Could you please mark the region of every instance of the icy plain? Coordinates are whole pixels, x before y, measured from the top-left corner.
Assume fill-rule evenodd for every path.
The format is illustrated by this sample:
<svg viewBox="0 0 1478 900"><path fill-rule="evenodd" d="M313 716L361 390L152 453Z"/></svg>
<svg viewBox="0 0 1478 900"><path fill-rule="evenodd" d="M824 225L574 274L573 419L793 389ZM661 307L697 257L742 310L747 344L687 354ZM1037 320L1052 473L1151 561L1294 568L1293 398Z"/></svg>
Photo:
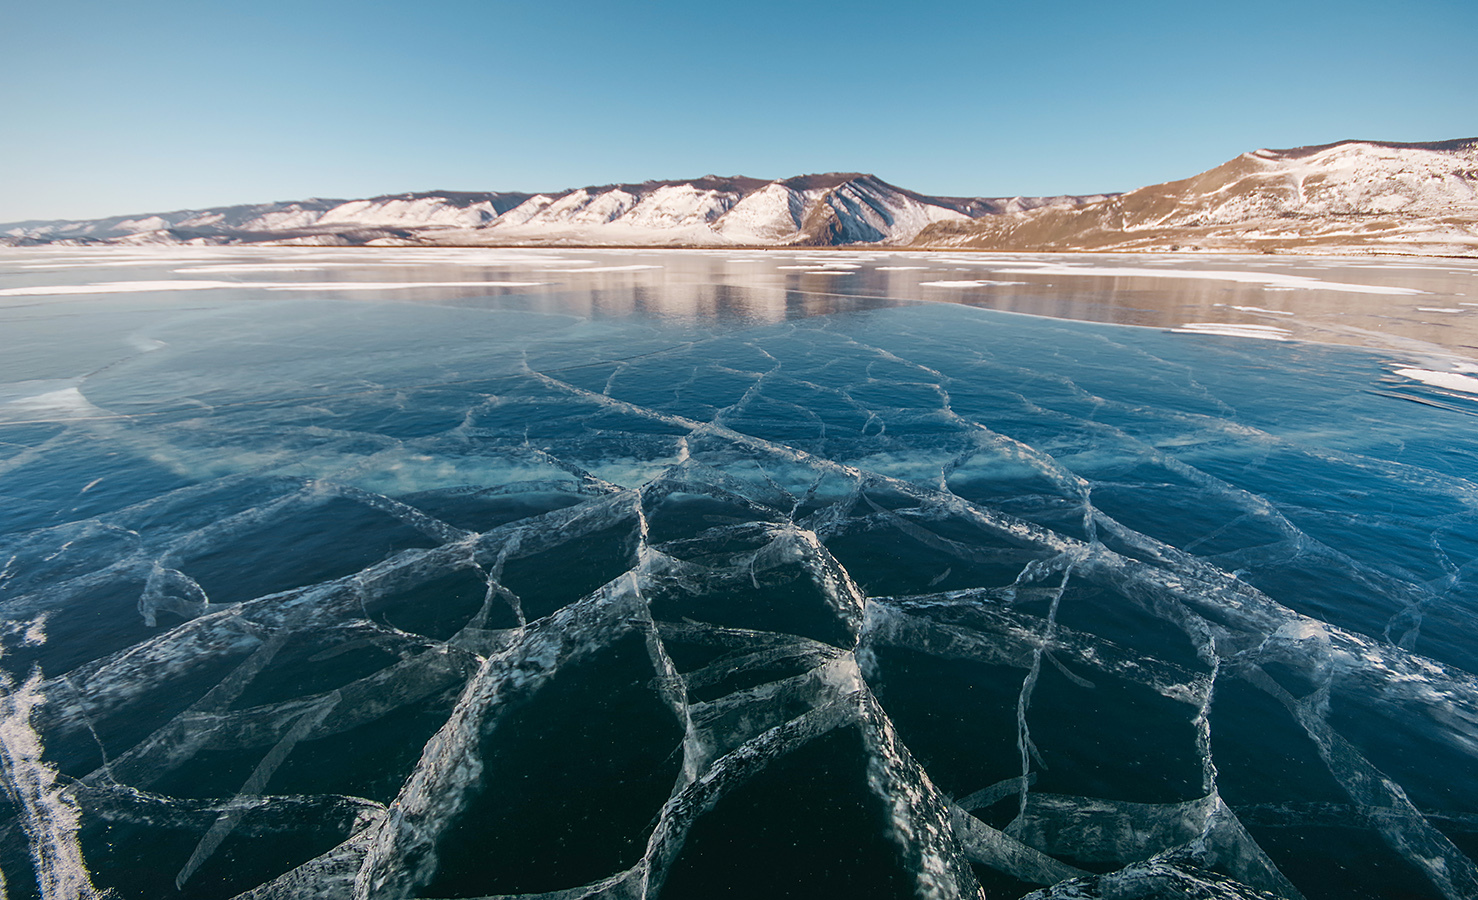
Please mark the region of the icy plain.
<svg viewBox="0 0 1478 900"><path fill-rule="evenodd" d="M1478 896L1478 364L1478 267L1471 262L849 253L57 248L5 251L0 268L0 897L485 898L935 897L1470 898Z"/></svg>

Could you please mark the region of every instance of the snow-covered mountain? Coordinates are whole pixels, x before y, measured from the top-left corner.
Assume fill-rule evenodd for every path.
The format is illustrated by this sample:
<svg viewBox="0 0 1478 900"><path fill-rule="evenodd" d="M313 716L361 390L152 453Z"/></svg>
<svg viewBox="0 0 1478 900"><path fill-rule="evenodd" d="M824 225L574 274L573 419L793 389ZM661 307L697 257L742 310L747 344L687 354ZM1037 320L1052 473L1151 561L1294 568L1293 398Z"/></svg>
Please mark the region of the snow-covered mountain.
<svg viewBox="0 0 1478 900"><path fill-rule="evenodd" d="M1106 197L994 198L929 197L899 188L867 174L837 173L770 181L752 178L707 176L696 179L580 188L551 194L440 192L393 195L361 200L312 200L139 215L87 221L26 222L0 226L0 243L216 244L233 243L313 244L534 245L779 246L783 245L906 244L931 224L1044 207L1083 205Z"/></svg>
<svg viewBox="0 0 1478 900"><path fill-rule="evenodd" d="M282 243L356 244L428 230L479 228L527 200L529 193L430 192L393 195L361 200L318 199L125 216L93 220L28 222L0 226L0 241L15 244L72 243L146 244L275 242Z"/></svg>
<svg viewBox="0 0 1478 900"><path fill-rule="evenodd" d="M480 246L831 246L864 244L928 248L1038 251L1195 249L1241 251L1478 255L1478 142L1477 138L1422 144L1356 141L1287 150L1256 150L1196 176L1116 195L995 198L940 197L917 194L863 173L830 173L773 181L735 176L586 187L551 193L425 192L352 200L319 199L75 221L29 222L0 225L0 244L79 243L425 245Z"/></svg>
<svg viewBox="0 0 1478 900"><path fill-rule="evenodd" d="M1478 138L1431 143L1351 141L1285 150L1256 150L1188 179L1156 185L1070 208L1052 208L958 222L942 222L923 230L915 241L915 246L1031 251L1200 249L1226 251L1361 252L1400 252L1428 255L1470 255L1478 253Z"/></svg>

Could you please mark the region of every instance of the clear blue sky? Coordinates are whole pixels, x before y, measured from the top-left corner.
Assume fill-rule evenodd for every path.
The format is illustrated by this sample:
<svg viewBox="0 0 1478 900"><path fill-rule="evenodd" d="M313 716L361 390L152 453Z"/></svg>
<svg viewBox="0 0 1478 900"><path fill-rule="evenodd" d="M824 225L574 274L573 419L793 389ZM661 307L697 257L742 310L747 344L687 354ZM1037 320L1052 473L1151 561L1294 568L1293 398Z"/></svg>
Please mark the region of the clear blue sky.
<svg viewBox="0 0 1478 900"><path fill-rule="evenodd" d="M0 220L97 216L316 196L353 197L426 189L535 190L717 173L776 178L817 171L866 171L922 193L989 196L1123 190L1193 174L1249 149L1322 143L1351 137L1415 141L1478 136L1478 0L1331 0L943 2L625 2L573 0L256 0L6 0L0 24Z"/></svg>

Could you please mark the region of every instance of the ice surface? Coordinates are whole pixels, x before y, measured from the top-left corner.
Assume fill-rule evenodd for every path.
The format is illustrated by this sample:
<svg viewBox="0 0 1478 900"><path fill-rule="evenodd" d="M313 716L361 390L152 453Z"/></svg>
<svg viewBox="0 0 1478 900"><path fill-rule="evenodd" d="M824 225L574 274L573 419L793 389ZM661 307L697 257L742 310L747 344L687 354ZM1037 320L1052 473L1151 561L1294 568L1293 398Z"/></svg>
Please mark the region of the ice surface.
<svg viewBox="0 0 1478 900"><path fill-rule="evenodd" d="M867 254L785 255L731 268L725 255L450 253L364 257L362 271L319 251L192 261L267 275L318 264L387 285L544 282L543 291L332 298L341 282L260 298L265 281L234 282L206 307L121 291L2 310L18 341L0 361L0 862L6 897L356 898L768 896L1378 898L1478 896L1478 783L1465 776L1478 756L1478 497L1468 361L1274 341L1206 341L1163 330L1083 325L942 303L926 289L885 303L876 285L922 288L941 271L999 269L1000 259L938 256L921 266L880 266ZM13 296L87 284L149 285L187 260L175 252L124 271L136 257L83 256L62 270L4 269ZM1290 338L1299 321L1264 297L1219 306L1229 317L1280 314L1279 327L1207 320L1200 333ZM781 287L814 271L834 274L827 293ZM672 215L708 215L703 197L671 196ZM1280 286L1254 269L1238 285ZM743 280L693 289L732 270Z"/></svg>

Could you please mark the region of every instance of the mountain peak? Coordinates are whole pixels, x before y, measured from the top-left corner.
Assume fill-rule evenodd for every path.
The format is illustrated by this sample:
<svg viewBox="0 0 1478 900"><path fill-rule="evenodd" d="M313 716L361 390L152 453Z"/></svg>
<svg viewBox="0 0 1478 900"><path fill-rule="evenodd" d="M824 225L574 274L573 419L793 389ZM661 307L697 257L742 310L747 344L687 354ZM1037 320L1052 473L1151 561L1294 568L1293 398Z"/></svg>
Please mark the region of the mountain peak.
<svg viewBox="0 0 1478 900"><path fill-rule="evenodd" d="M833 172L802 175L783 180L779 183L796 190L804 191L823 190L833 189L851 181L875 177L865 173L849 172Z"/></svg>

